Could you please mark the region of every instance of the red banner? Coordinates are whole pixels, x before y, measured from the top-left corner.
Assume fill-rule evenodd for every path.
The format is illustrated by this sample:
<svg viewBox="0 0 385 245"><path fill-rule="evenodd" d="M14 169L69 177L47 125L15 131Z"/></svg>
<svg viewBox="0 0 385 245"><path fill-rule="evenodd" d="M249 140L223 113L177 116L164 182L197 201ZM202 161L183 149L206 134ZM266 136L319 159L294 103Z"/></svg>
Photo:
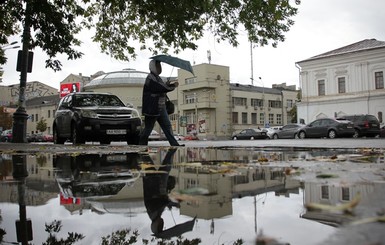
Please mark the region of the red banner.
<svg viewBox="0 0 385 245"><path fill-rule="evenodd" d="M61 84L60 87L60 97L63 97L70 93L75 92L80 92L80 82L75 82L77 83L71 83Z"/></svg>

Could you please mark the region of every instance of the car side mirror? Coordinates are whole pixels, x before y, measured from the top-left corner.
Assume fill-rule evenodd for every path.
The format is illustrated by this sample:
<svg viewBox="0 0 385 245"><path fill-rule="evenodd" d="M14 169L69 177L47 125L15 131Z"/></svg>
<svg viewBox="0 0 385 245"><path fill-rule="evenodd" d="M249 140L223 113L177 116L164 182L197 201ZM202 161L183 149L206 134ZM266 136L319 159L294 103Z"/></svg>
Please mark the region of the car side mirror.
<svg viewBox="0 0 385 245"><path fill-rule="evenodd" d="M125 105L129 108L133 108L134 107L132 103L129 102Z"/></svg>

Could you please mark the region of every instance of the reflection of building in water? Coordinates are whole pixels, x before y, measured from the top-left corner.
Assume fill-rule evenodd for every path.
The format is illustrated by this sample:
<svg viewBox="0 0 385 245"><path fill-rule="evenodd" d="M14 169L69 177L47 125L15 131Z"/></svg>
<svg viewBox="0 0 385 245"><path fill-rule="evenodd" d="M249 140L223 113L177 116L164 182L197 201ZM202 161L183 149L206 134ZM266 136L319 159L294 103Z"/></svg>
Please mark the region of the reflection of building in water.
<svg viewBox="0 0 385 245"><path fill-rule="evenodd" d="M25 155L28 175L26 182L26 186L25 199L26 205L35 206L44 204L51 199L57 197L58 191L54 176L52 164L52 155L48 154L41 154L37 155ZM0 202L7 202L18 203L18 191L17 182L10 183L2 183L0 195ZM12 175L13 171L12 157L5 159L2 156L1 161L1 179L6 181L9 180L14 180Z"/></svg>
<svg viewBox="0 0 385 245"><path fill-rule="evenodd" d="M381 183L362 183L350 185L339 185L339 186L317 183L305 182L304 187L305 187L304 196L304 204L314 203L318 203L332 205L334 206L340 204L347 203L351 201L359 194L361 195L361 200L368 200L371 195L376 195L376 193L385 193L385 184ZM306 213L302 215L303 218L315 220L335 226L340 224L346 220L346 216L342 213L335 213L315 211L306 211Z"/></svg>
<svg viewBox="0 0 385 245"><path fill-rule="evenodd" d="M234 169L236 173L232 174L214 173L209 167L201 166L203 167L185 166L179 167L176 175L178 178L178 190L184 190L194 188L202 188L208 190L208 194L199 197L198 202L193 204L181 203L181 213L188 216L208 219L224 217L232 214L232 198L240 198L246 196L251 196L272 191L274 191L278 194L288 195L288 192L297 193L301 183L297 180L291 180L285 177L284 172L282 168L259 167L242 167Z"/></svg>

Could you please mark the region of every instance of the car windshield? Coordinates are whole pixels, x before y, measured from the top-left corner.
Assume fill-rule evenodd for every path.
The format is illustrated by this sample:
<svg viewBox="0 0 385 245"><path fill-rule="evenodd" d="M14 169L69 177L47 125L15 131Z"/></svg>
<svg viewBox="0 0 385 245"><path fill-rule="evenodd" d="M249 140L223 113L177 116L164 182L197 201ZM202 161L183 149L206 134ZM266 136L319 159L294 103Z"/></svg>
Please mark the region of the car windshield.
<svg viewBox="0 0 385 245"><path fill-rule="evenodd" d="M84 107L99 106L124 106L124 105L120 100L120 99L115 96L111 95L100 94L94 95L95 94L90 94L88 95L76 95L74 98L74 106Z"/></svg>

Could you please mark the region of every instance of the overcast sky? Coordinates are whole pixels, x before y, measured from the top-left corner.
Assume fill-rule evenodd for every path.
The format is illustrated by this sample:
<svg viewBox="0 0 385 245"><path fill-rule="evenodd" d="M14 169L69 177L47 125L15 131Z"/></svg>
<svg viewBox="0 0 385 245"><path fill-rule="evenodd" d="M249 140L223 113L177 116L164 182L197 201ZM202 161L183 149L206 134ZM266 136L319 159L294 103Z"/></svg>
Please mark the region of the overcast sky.
<svg viewBox="0 0 385 245"><path fill-rule="evenodd" d="M385 21L385 0L302 0L298 14L294 19L295 23L287 34L285 42L279 43L277 48L267 47L257 47L253 49L253 69L254 85L270 87L274 84L285 83L299 86L299 72L294 63L319 54L366 39L374 38L381 41L385 41L385 33L383 25ZM29 73L27 81L38 81L59 89L59 84L70 74L81 74L89 76L99 71L110 72L130 68L147 72L150 53L142 50L135 61L127 62L116 61L106 55L101 54L97 44L93 44L88 37L89 33L83 33L81 52L85 54L81 60L67 61L64 55L60 58L63 65L62 71L56 72L45 68L45 62L46 56L39 50L34 50L33 72ZM251 63L250 46L245 35L238 38L241 44L237 49L232 47L226 43L216 44L212 35L208 35L198 43L199 47L197 51L184 51L177 55L181 58L188 60L193 64L208 63L207 50L211 50L211 63L230 67L230 78L232 83L251 84ZM9 62L4 67L3 81L0 85L19 84L19 74L16 70L16 62L17 50L5 50ZM162 76L176 76L178 71L165 64L163 68ZM19 40L12 38L10 42Z"/></svg>

